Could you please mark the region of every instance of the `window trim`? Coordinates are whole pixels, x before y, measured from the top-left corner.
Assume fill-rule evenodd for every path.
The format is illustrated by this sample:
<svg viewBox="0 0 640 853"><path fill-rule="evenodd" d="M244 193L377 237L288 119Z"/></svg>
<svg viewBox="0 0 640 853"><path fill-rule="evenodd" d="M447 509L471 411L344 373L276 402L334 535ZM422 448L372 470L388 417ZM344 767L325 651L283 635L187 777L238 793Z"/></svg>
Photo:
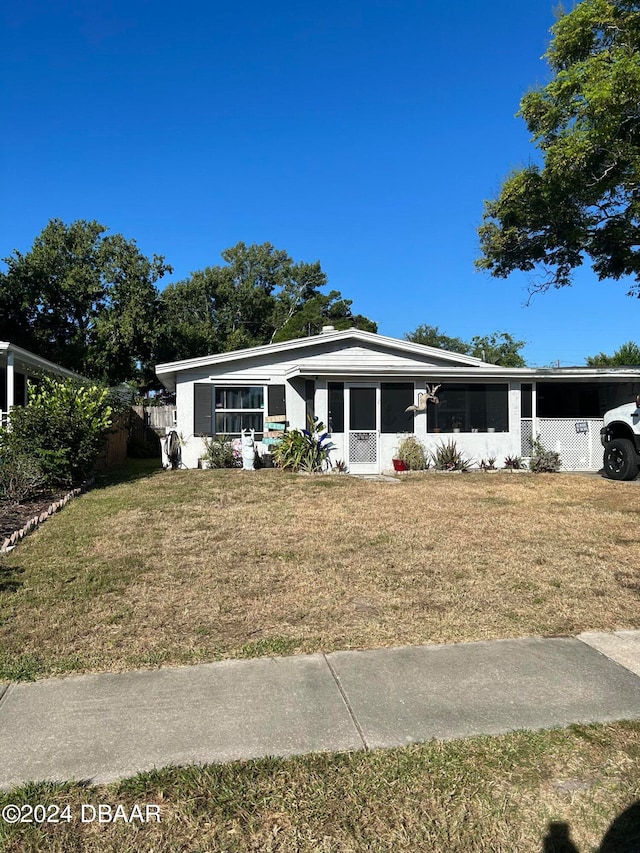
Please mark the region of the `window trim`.
<svg viewBox="0 0 640 853"><path fill-rule="evenodd" d="M234 437L240 437L242 432L217 431L217 416L230 414L251 415L261 414L262 418L262 426L259 430L254 428L256 435L262 436L264 432L265 416L265 399L268 399L268 391L265 393L267 386L263 384L249 383L222 384L218 383L212 383L212 435L228 435ZM242 390L247 389L259 389L262 396L262 405L258 407L244 408L224 408L216 406L217 392L220 390L224 392ZM250 429L246 427L243 429Z"/></svg>

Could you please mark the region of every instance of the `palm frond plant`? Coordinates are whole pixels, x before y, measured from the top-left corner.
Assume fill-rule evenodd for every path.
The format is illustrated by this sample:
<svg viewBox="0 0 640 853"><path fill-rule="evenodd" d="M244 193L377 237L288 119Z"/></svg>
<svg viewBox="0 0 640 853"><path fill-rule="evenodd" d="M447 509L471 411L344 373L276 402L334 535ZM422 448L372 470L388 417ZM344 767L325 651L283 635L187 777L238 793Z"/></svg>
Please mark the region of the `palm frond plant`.
<svg viewBox="0 0 640 853"><path fill-rule="evenodd" d="M301 471L311 473L318 473L328 470L332 467L330 456L331 451L334 447L324 424L316 417L308 416L308 429L293 429L284 433L282 439L273 451L274 464L278 467L296 472Z"/></svg>

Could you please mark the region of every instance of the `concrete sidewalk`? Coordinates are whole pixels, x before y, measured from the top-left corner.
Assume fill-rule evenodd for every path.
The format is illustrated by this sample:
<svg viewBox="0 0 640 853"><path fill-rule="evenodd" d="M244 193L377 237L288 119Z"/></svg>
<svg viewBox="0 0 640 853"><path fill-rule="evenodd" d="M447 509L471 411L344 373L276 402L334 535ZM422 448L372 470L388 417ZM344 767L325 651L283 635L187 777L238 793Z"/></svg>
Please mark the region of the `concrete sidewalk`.
<svg viewBox="0 0 640 853"><path fill-rule="evenodd" d="M591 633L575 638L534 638L231 661L187 667L71 677L0 687L0 787L7 788L32 780L89 780L102 784L169 764L219 762L263 756L390 747L439 737L444 739L640 717L640 631L622 631L610 634Z"/></svg>

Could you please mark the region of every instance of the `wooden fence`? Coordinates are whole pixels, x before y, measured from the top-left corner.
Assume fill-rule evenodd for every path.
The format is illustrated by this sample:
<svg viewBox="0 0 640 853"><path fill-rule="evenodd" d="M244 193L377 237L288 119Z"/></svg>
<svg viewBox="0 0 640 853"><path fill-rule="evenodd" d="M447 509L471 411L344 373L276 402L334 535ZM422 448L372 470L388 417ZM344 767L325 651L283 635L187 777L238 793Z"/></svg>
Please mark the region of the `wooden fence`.
<svg viewBox="0 0 640 853"><path fill-rule="evenodd" d="M152 407L133 406L121 413L114 422L108 434L105 448L99 459L97 466L101 471L121 466L125 463L129 445L157 445L157 452L160 456L159 438L165 435L175 424L175 406ZM153 450L148 452L142 455L153 455Z"/></svg>

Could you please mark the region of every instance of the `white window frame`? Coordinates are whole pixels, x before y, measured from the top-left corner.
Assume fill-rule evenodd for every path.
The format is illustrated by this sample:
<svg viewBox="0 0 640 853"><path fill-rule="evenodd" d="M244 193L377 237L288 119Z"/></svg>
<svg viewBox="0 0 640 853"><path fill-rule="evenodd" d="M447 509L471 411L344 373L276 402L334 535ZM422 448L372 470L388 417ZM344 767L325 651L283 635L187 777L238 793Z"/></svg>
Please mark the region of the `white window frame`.
<svg viewBox="0 0 640 853"><path fill-rule="evenodd" d="M213 390L213 397L212 401L213 413L213 424L212 422L213 435L227 435L235 437L239 437L241 432L218 431L217 426L217 416L220 414L244 415L245 414L253 415L258 414L262 416L262 428L254 430L261 435L264 433L265 413L265 400L267 396L267 389L263 384L255 383L240 383L226 384L215 383ZM218 391L226 392L247 390L248 389L259 389L262 393L262 406L255 408L217 408L217 399Z"/></svg>

